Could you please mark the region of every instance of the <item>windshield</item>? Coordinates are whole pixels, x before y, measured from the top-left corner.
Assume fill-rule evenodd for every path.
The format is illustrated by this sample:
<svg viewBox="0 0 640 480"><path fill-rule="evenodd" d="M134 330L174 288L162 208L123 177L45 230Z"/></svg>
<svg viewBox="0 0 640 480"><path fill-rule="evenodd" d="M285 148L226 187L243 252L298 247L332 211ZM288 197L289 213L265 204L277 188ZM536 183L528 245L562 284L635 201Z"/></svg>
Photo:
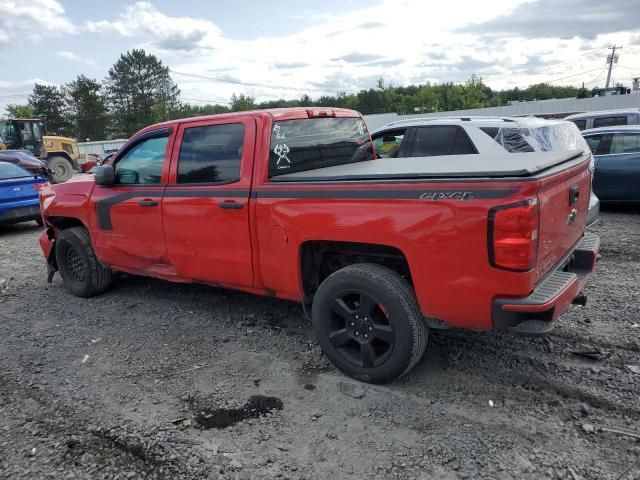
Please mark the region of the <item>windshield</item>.
<svg viewBox="0 0 640 480"><path fill-rule="evenodd" d="M511 153L536 152L556 151L557 152L579 150L588 151L589 148L575 124L571 122L559 122L532 127L506 127L502 128L496 127L483 127L480 129Z"/></svg>
<svg viewBox="0 0 640 480"><path fill-rule="evenodd" d="M13 178L21 178L34 176L27 171L11 163L0 162L0 180L3 180Z"/></svg>
<svg viewBox="0 0 640 480"><path fill-rule="evenodd" d="M274 123L272 131L269 165L269 175L273 176L369 160L375 158L369 133L365 124L361 118L335 118L331 117L281 121Z"/></svg>

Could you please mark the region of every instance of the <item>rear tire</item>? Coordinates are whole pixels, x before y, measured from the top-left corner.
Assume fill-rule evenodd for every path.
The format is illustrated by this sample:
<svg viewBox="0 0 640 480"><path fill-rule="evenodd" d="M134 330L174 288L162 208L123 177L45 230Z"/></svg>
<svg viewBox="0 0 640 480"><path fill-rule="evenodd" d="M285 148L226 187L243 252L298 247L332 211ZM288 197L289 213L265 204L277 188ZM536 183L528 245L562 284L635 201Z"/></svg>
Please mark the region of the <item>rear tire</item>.
<svg viewBox="0 0 640 480"><path fill-rule="evenodd" d="M426 347L428 331L410 285L393 270L377 264L355 264L344 268L327 277L318 288L313 301L312 318L313 326L323 352L336 367L347 375L362 381L373 383L383 383L404 375L420 360Z"/></svg>
<svg viewBox="0 0 640 480"><path fill-rule="evenodd" d="M53 183L62 183L68 180L72 177L74 172L73 165L68 159L62 156L53 156L49 158L47 163L49 168L51 172L51 176Z"/></svg>
<svg viewBox="0 0 640 480"><path fill-rule="evenodd" d="M75 295L81 297L90 297L102 293L108 289L112 280L112 271L101 264L96 257L92 247L89 235L86 229L82 227L74 227L63 230L55 243L55 250L56 260L64 285Z"/></svg>

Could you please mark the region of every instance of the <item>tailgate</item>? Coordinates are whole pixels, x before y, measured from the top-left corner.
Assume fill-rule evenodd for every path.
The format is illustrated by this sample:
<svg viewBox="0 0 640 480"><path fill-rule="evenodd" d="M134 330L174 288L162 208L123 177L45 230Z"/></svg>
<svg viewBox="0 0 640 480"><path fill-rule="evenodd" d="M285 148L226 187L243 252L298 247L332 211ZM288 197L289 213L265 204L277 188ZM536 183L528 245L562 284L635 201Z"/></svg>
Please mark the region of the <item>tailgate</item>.
<svg viewBox="0 0 640 480"><path fill-rule="evenodd" d="M537 278L541 278L567 254L583 235L586 225L591 185L591 177L589 169L589 162L586 160L579 165L563 171L555 172L542 179L538 192L538 199L540 210L539 244L537 268Z"/></svg>

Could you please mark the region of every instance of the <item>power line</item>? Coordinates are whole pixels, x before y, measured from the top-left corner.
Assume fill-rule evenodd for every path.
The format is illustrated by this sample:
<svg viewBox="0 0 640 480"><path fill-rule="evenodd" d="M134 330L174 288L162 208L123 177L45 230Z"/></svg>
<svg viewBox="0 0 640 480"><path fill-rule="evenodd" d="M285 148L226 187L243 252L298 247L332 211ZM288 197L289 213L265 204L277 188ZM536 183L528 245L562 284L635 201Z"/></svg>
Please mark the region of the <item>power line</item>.
<svg viewBox="0 0 640 480"><path fill-rule="evenodd" d="M601 77L606 70L606 68L603 68L600 72L595 78L588 82L586 82L586 85L588 85L595 82L596 81Z"/></svg>
<svg viewBox="0 0 640 480"><path fill-rule="evenodd" d="M183 97L181 95L180 99L183 100L193 101L200 102L205 102L213 104L221 104L230 105L233 103L231 102L224 101L222 100L202 99L191 98Z"/></svg>
<svg viewBox="0 0 640 480"><path fill-rule="evenodd" d="M570 75L547 81L547 83L552 83L566 79L582 75L596 71L601 69L603 67L599 67L597 68L585 71Z"/></svg>

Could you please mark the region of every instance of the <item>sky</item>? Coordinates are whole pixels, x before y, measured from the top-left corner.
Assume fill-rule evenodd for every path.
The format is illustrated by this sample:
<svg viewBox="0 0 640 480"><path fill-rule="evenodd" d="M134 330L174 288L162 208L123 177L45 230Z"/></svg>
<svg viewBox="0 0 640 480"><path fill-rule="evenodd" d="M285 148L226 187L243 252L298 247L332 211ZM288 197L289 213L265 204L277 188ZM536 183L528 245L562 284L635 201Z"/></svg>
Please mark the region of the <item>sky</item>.
<svg viewBox="0 0 640 480"><path fill-rule="evenodd" d="M139 47L159 57L170 69L185 103L227 103L233 93L253 96L258 101L299 97L305 93L313 97L376 87L378 78L396 86L434 82L463 82L474 73L493 89L524 87L538 82L589 87L604 86L606 78L605 63L609 45L623 45L611 78L630 87L632 77L640 76L640 0L459 0L454 2L417 0L262 0L151 0L147 1L123 0L0 0L0 115L8 103L26 103L35 82L58 85L74 80L80 73L102 81L122 52Z"/></svg>

